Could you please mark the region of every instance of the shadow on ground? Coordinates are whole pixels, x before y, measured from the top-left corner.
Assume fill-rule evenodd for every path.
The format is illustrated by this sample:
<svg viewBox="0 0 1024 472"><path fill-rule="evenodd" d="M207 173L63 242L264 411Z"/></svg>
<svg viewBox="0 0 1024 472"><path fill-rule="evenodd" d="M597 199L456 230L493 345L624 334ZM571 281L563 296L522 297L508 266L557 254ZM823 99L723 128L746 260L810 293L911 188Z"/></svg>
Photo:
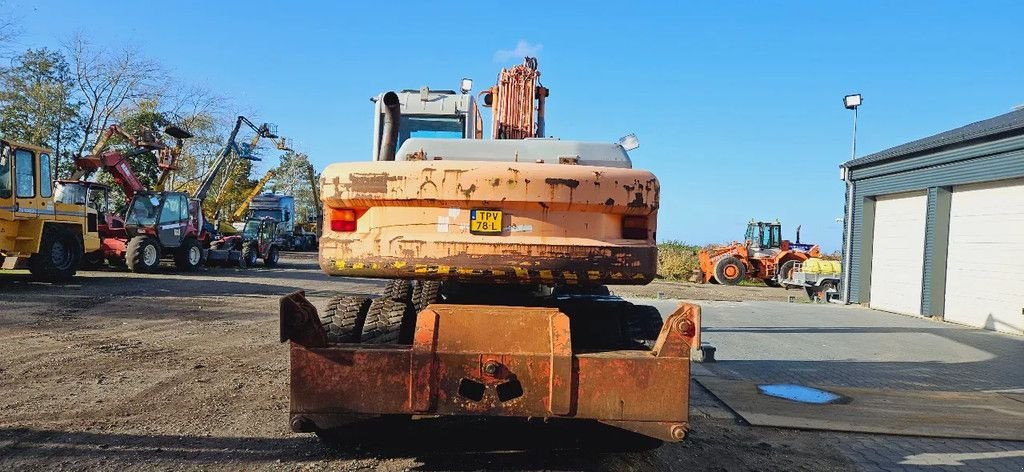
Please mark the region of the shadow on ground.
<svg viewBox="0 0 1024 472"><path fill-rule="evenodd" d="M306 435L277 438L207 437L86 432L69 432L23 428L0 429L0 467L29 467L42 464L52 464L58 459L69 465L83 467L149 463L158 467L170 464L186 467L210 463L236 464L242 469L264 466L271 468L294 466L301 462L358 461L362 466L396 460L413 470L521 470L544 469L577 470L618 470L613 455L630 454L630 465L646 471L642 453L658 448L661 442L592 422L544 422L509 419L435 418L412 421L382 418L365 421L322 440Z"/></svg>

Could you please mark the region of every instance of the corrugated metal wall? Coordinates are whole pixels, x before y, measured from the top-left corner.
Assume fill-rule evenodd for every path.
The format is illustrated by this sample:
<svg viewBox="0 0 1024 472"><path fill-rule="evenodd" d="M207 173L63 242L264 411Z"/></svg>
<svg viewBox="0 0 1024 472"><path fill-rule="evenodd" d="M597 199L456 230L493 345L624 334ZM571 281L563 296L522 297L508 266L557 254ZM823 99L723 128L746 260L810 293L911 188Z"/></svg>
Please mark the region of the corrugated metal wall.
<svg viewBox="0 0 1024 472"><path fill-rule="evenodd" d="M854 188L850 264L847 276L851 284L850 303L861 303L860 278L863 205L865 198L916 190L928 190L928 217L924 266L923 313L931 314L931 285L929 281L933 278L935 263L932 256L936 245L935 234L936 188L941 187L1014 178L1024 177L1024 135L982 144L854 169L850 173Z"/></svg>

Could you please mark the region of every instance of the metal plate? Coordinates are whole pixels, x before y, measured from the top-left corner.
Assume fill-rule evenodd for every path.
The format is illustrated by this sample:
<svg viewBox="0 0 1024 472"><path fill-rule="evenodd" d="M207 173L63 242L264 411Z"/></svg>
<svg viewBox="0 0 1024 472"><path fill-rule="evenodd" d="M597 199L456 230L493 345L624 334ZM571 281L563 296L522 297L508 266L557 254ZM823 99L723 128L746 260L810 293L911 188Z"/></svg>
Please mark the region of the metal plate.
<svg viewBox="0 0 1024 472"><path fill-rule="evenodd" d="M470 231L472 234L491 235L498 235L502 233L503 211L480 209L472 209L470 212Z"/></svg>

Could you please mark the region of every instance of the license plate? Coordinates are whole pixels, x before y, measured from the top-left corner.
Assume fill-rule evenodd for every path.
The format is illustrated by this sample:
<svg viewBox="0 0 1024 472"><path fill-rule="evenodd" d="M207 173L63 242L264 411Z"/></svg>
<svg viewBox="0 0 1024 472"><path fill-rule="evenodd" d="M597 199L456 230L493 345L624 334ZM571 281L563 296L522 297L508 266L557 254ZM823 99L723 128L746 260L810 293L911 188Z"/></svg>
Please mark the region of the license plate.
<svg viewBox="0 0 1024 472"><path fill-rule="evenodd" d="M503 216L501 211L472 209L470 213L470 233L475 234L494 235L502 233L502 224Z"/></svg>

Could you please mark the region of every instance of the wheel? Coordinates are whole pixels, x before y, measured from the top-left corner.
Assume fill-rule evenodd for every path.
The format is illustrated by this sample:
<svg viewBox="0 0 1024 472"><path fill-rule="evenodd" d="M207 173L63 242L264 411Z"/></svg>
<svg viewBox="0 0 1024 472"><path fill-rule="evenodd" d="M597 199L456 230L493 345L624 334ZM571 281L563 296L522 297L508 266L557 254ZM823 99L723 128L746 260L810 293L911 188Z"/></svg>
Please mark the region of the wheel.
<svg viewBox="0 0 1024 472"><path fill-rule="evenodd" d="M134 237L129 241L125 258L128 267L132 272L141 273L153 272L159 267L161 251L160 246L154 238L140 235Z"/></svg>
<svg viewBox="0 0 1024 472"><path fill-rule="evenodd" d="M279 261L279 248L276 246L271 246L268 251L267 255L263 259L263 265L266 267L273 267L277 265Z"/></svg>
<svg viewBox="0 0 1024 472"><path fill-rule="evenodd" d="M83 256L82 246L77 236L66 228L55 225L45 225L42 233L39 251L29 258L29 269L32 275L39 280L52 281L64 281L72 278L75 274Z"/></svg>
<svg viewBox="0 0 1024 472"><path fill-rule="evenodd" d="M830 290L834 290L837 286L831 281L827 280L820 283L818 287L819 287L815 294L816 302L821 302L823 303L828 302L828 297L827 292Z"/></svg>
<svg viewBox="0 0 1024 472"><path fill-rule="evenodd" d="M441 302L440 291L441 281L423 280L425 281L417 281L413 290L412 303L414 311L418 313L431 304Z"/></svg>
<svg viewBox="0 0 1024 472"><path fill-rule="evenodd" d="M409 303L412 301L413 291L413 285L410 280L402 279L393 279L388 281L381 297L390 299L398 302Z"/></svg>
<svg viewBox="0 0 1024 472"><path fill-rule="evenodd" d="M746 271L745 267L739 259L733 256L729 256L720 260L716 263L714 277L720 284L727 285L736 285L745 279Z"/></svg>
<svg viewBox="0 0 1024 472"><path fill-rule="evenodd" d="M653 348L663 326L664 321L660 313L655 307L647 305L638 305L630 304L626 307L624 307L622 315L626 334L629 342L642 345L648 348Z"/></svg>
<svg viewBox="0 0 1024 472"><path fill-rule="evenodd" d="M203 259L203 252L198 241L194 237L189 237L184 239L181 246L176 250L174 255L175 265L178 270L189 271L194 271L202 265Z"/></svg>
<svg viewBox="0 0 1024 472"><path fill-rule="evenodd" d="M370 304L359 342L374 344L384 344L399 342L401 326L410 305L406 303L398 302L385 297L381 297L373 300Z"/></svg>
<svg viewBox="0 0 1024 472"><path fill-rule="evenodd" d="M781 281L792 278L792 274L797 263L797 260L788 260L781 265L777 275L777 279L781 284Z"/></svg>
<svg viewBox="0 0 1024 472"><path fill-rule="evenodd" d="M241 249L241 254L239 262L239 267L246 268L255 266L259 257L258 245L254 241L243 245Z"/></svg>
<svg viewBox="0 0 1024 472"><path fill-rule="evenodd" d="M371 302L370 297L354 296L337 296L329 301L325 314L321 319L322 325L327 333L329 341L334 343L353 342L358 342L364 325Z"/></svg>
<svg viewBox="0 0 1024 472"><path fill-rule="evenodd" d="M766 286L770 287L775 288L781 287L782 285L774 279L766 279L762 281L764 282Z"/></svg>

